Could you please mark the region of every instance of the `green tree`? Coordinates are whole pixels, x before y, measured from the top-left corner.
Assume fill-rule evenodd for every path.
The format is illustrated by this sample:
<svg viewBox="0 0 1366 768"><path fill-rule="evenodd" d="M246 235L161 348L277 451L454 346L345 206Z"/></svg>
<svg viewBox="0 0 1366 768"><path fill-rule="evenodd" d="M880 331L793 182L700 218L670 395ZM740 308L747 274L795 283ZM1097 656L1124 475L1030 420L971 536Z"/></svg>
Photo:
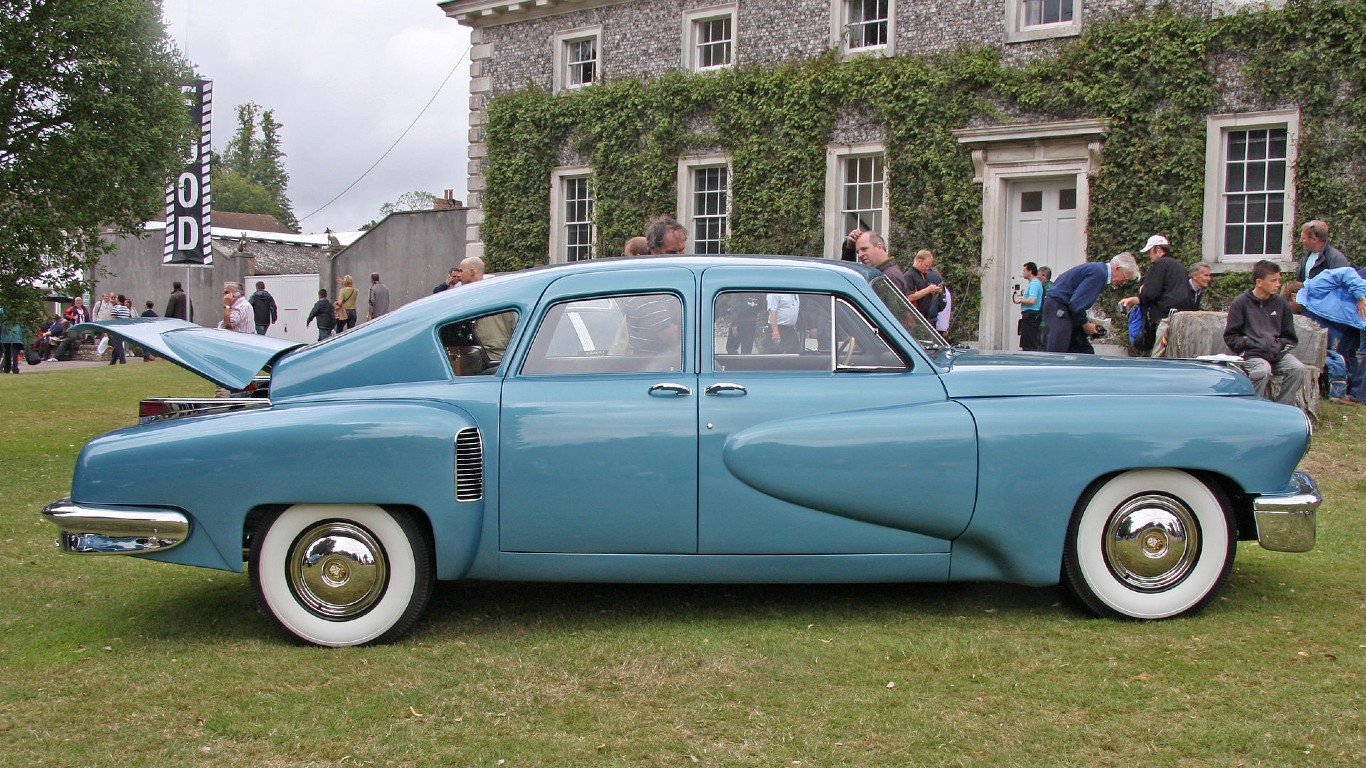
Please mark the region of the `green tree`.
<svg viewBox="0 0 1366 768"><path fill-rule="evenodd" d="M272 111L250 102L237 107L238 126L221 157L216 157L213 167L213 204L216 209L238 212L270 215L293 230L298 230L298 222L287 194L288 174L284 169L280 134L281 124L274 120Z"/></svg>
<svg viewBox="0 0 1366 768"><path fill-rule="evenodd" d="M146 219L160 217L164 204L164 190L183 160L191 134L180 84L188 79L188 69L164 33L159 0L0 0L0 193L0 303L21 319L37 311L35 281L43 277L54 289L75 292L92 279L100 256L111 247L101 235L103 227L134 233Z"/></svg>
<svg viewBox="0 0 1366 768"><path fill-rule="evenodd" d="M432 209L436 195L425 191L415 190L403 194L395 201L385 203L380 207L379 216L361 227L362 231L371 229L388 216L394 213L410 211L428 210Z"/></svg>

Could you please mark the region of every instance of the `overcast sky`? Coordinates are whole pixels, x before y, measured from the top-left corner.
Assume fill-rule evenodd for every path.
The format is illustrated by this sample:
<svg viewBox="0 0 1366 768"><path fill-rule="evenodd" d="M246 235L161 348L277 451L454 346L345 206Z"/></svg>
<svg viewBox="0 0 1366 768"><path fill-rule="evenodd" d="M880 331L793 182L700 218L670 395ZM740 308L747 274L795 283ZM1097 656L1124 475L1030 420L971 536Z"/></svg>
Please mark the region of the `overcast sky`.
<svg viewBox="0 0 1366 768"><path fill-rule="evenodd" d="M236 106L251 101L273 111L281 129L290 200L303 232L351 231L378 217L380 206L416 189L438 195L452 187L457 199L465 200L469 70L467 54L469 31L444 15L433 0L162 0L169 38L214 86L213 145L221 154L236 127ZM312 216L374 164L417 118L410 132L373 171L336 202ZM421 110L441 90L424 114Z"/></svg>

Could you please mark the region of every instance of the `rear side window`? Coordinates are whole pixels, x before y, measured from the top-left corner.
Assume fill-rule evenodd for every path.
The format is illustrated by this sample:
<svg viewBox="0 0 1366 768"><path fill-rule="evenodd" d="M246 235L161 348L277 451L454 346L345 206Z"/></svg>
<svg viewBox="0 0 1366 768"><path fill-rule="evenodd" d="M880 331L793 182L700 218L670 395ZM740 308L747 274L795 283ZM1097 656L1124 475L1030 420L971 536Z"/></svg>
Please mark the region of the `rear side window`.
<svg viewBox="0 0 1366 768"><path fill-rule="evenodd" d="M495 374L500 366L518 319L518 314L514 309L466 320L450 323L440 328L439 337L455 375L460 376Z"/></svg>
<svg viewBox="0 0 1366 768"><path fill-rule="evenodd" d="M547 375L681 371L683 351L682 305L678 296L668 293L655 293L563 302L549 308L540 326L521 370L522 375Z"/></svg>

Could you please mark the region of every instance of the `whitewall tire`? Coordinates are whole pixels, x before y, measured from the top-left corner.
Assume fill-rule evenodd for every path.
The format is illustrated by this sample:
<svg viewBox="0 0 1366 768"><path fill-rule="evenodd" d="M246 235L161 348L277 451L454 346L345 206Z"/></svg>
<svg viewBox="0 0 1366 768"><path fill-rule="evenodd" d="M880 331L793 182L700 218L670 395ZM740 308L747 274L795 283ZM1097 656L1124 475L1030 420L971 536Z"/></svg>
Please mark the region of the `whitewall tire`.
<svg viewBox="0 0 1366 768"><path fill-rule="evenodd" d="M284 632L303 642L332 647L390 642L405 633L418 619L428 603L434 583L434 560L425 531L409 514L367 505L294 505L265 521L253 540L249 558L250 579L259 606Z"/></svg>
<svg viewBox="0 0 1366 768"><path fill-rule="evenodd" d="M1098 614L1141 619L1162 619L1193 613L1206 606L1226 580L1236 553L1236 532L1222 493L1186 472L1165 468L1127 471L1103 483L1075 510L1065 546L1062 578L1065 585L1087 608Z"/></svg>

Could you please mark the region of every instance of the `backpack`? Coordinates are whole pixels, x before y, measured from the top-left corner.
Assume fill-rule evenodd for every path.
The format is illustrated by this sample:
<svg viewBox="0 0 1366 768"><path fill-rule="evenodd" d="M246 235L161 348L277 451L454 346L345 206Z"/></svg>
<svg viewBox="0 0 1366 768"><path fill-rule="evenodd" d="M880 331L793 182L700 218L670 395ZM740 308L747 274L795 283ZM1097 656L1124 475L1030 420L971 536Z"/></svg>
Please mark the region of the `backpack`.
<svg viewBox="0 0 1366 768"><path fill-rule="evenodd" d="M1341 354L1333 350L1328 350L1326 353L1324 381L1328 398L1343 398L1347 392L1347 377L1346 360Z"/></svg>
<svg viewBox="0 0 1366 768"><path fill-rule="evenodd" d="M1131 344L1137 345L1139 339L1143 334L1145 322L1144 314L1140 305L1136 304L1128 313L1128 331Z"/></svg>

